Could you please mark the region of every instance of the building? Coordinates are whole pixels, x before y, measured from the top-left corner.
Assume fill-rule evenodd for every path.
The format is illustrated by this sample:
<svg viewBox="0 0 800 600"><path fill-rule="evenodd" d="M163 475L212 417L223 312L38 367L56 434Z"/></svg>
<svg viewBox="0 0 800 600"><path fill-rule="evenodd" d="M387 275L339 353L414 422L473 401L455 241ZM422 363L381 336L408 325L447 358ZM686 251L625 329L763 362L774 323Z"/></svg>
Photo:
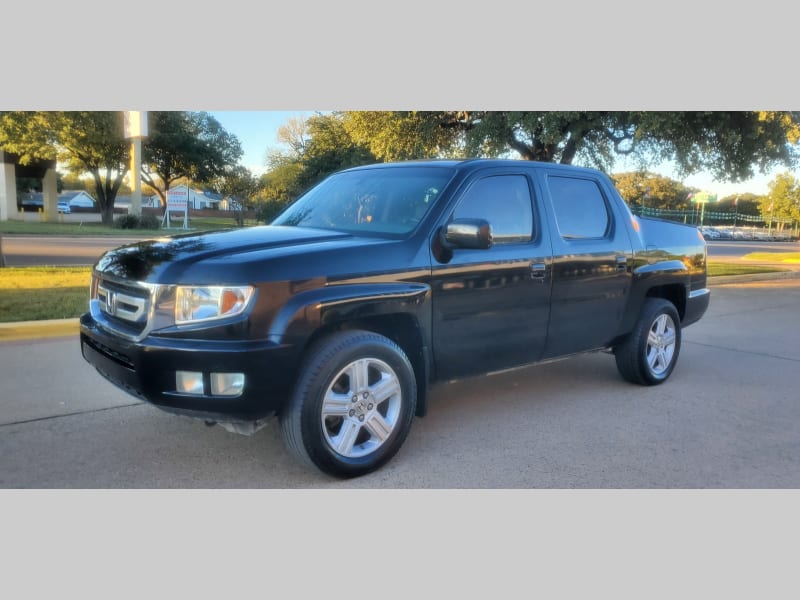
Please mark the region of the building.
<svg viewBox="0 0 800 600"><path fill-rule="evenodd" d="M57 195L57 202L66 202L70 207L70 209L77 209L85 211L93 211L96 207L96 203L93 197L85 191L67 190ZM44 194L41 192L35 192L22 195L19 199L19 208L30 210L37 210L44 207Z"/></svg>

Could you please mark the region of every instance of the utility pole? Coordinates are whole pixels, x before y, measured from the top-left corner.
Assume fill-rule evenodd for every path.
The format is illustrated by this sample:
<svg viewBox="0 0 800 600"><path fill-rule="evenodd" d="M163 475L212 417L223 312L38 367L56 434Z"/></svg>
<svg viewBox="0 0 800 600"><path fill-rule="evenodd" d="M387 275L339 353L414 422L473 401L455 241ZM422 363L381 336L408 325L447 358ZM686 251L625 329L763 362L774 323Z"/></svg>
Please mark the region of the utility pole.
<svg viewBox="0 0 800 600"><path fill-rule="evenodd" d="M131 149L131 163L132 189L130 213L136 215L141 215L141 140L148 135L147 111L124 111L124 137L132 140Z"/></svg>

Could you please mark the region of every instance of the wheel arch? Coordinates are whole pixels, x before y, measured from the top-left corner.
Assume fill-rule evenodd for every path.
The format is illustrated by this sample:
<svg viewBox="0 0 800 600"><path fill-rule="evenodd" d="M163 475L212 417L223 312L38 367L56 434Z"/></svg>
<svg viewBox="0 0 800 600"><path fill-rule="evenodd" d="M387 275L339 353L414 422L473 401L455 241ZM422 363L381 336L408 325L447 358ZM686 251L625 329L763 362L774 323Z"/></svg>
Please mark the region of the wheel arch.
<svg viewBox="0 0 800 600"><path fill-rule="evenodd" d="M646 293L646 298L659 298L670 301L675 307L682 322L686 314L686 305L687 289L685 284L681 283L671 283L652 287Z"/></svg>
<svg viewBox="0 0 800 600"><path fill-rule="evenodd" d="M365 283L331 285L296 294L281 309L270 324L269 337L277 343L286 344L297 348L297 364L301 364L314 345L331 333L349 329L361 329L378 333L397 343L407 356L414 370L418 396L415 415L420 416L427 414L428 392L431 370L430 343L430 328L432 320L431 289L427 284L415 282L371 282Z"/></svg>
<svg viewBox="0 0 800 600"><path fill-rule="evenodd" d="M301 362L321 340L336 332L351 330L363 330L379 334L391 340L401 348L408 358L414 371L417 390L417 397L415 415L421 417L427 415L430 371L430 354L419 323L412 313L391 313L358 318L346 319L324 324L312 333L302 351Z"/></svg>

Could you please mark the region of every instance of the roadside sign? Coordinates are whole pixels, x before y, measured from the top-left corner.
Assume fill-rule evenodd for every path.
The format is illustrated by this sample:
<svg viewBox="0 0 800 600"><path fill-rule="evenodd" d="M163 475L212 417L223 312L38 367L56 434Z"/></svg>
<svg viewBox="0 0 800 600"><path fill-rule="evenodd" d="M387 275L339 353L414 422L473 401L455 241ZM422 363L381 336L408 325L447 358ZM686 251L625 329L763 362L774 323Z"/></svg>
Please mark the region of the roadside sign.
<svg viewBox="0 0 800 600"><path fill-rule="evenodd" d="M171 227L170 218L170 213L183 213L183 228L188 230L188 190L185 188L169 189L167 193L166 208L164 218L161 223L166 223L167 228Z"/></svg>

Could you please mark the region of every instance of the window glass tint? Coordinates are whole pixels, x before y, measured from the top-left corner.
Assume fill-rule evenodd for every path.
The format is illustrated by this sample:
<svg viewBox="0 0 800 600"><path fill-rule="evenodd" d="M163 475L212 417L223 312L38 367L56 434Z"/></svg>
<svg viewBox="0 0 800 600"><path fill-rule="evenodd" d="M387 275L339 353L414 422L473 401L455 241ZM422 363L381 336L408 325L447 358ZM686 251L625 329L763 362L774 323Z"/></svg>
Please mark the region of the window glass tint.
<svg viewBox="0 0 800 600"><path fill-rule="evenodd" d="M600 238L606 235L609 224L609 218L605 201L596 182L591 180L563 177L549 177L548 182L558 228L561 235L565 239L588 238Z"/></svg>
<svg viewBox="0 0 800 600"><path fill-rule="evenodd" d="M533 219L530 193L526 177L519 175L509 175L505 176L493 176L480 179L471 186L459 202L453 214L453 218L483 219L489 222L492 228L494 243L507 243L528 241L532 239Z"/></svg>

